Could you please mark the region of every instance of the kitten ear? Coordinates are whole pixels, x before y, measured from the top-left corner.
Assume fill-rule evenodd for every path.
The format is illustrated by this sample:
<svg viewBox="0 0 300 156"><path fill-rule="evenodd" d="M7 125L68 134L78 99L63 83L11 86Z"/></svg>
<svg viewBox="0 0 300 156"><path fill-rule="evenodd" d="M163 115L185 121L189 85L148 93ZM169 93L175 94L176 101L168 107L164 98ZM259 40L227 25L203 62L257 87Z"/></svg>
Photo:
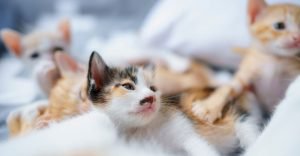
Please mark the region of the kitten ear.
<svg viewBox="0 0 300 156"><path fill-rule="evenodd" d="M106 64L102 58L97 52L93 52L90 57L89 61L88 78L88 82L89 86L94 86L94 89L100 89L100 88L104 83L105 80L107 76L109 67Z"/></svg>
<svg viewBox="0 0 300 156"><path fill-rule="evenodd" d="M252 24L254 23L258 15L267 7L267 2L266 4L265 0L248 0L248 13L249 23Z"/></svg>
<svg viewBox="0 0 300 156"><path fill-rule="evenodd" d="M64 38L65 42L70 43L71 41L71 28L69 20L65 19L61 21L60 22L58 26L59 30L62 34L63 36L63 40Z"/></svg>
<svg viewBox="0 0 300 156"><path fill-rule="evenodd" d="M5 45L11 53L12 52L15 56L20 57L22 53L21 36L19 33L13 30L9 29L5 29L1 31L1 37Z"/></svg>
<svg viewBox="0 0 300 156"><path fill-rule="evenodd" d="M54 56L55 61L60 72L63 77L70 77L70 78L76 75L76 74L80 74L84 71L83 70L79 64L77 63L75 59L71 58L68 54L61 52L56 52Z"/></svg>

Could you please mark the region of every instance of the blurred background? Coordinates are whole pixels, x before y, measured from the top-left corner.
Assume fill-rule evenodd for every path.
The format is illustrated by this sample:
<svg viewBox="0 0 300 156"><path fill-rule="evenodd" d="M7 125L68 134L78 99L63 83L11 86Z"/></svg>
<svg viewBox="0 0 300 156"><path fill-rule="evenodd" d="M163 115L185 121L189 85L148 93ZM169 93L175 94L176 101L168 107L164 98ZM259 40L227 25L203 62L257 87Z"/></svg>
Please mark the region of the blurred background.
<svg viewBox="0 0 300 156"><path fill-rule="evenodd" d="M105 36L114 31L125 30L137 30L141 25L145 17L151 8L155 4L156 0L87 0L89 1L83 0L28 0L0 0L0 12L1 18L0 25L0 29L5 28L11 28L23 32L29 31L38 24L47 24L63 17L70 17L74 20L81 20L85 22L79 24L83 26L92 27L97 29L97 31L92 33ZM5 54L6 50L1 42L1 54Z"/></svg>

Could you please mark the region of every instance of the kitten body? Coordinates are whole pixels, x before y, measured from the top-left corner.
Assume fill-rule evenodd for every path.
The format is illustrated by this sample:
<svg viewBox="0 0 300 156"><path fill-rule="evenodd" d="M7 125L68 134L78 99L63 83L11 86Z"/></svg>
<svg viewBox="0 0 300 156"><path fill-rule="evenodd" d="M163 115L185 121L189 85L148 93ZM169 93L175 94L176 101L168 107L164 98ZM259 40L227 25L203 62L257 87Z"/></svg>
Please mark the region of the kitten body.
<svg viewBox="0 0 300 156"><path fill-rule="evenodd" d="M65 53L55 53L55 62L58 68L48 68L42 69L42 73L38 76L40 82L56 82L51 85L45 83L41 83L42 85L46 85L50 90L48 95L49 99L45 101L39 101L24 107L19 108L11 112L8 117L7 122L9 130L11 136L23 135L33 131L39 129L47 127L52 123L59 122L77 115L81 114L89 109L90 104L87 97L85 90L86 90L86 79L85 77L86 69L79 63ZM59 72L59 77L53 75Z"/></svg>
<svg viewBox="0 0 300 156"><path fill-rule="evenodd" d="M255 142L261 131L261 123L262 115L256 99L251 93L244 94L232 101L227 106L223 112L223 116L217 120L213 123L209 123L204 121L197 116L193 111L193 101L204 99L213 93L214 89L208 89L204 90L190 90L186 92L181 95L181 103L180 107L184 112L193 122L194 126L199 134L205 138L210 144L214 145L219 152L223 155L232 155L241 152L246 149Z"/></svg>
<svg viewBox="0 0 300 156"><path fill-rule="evenodd" d="M198 117L212 122L221 116L221 112L227 101L238 96L246 90L252 90L256 95L263 108L270 114L283 97L286 90L289 85L296 77L300 72L300 63L299 59L300 49L300 6L289 4L282 4L268 5L262 0L249 0L248 9L250 31L253 37L253 44L247 49L242 50L244 54L244 58L240 65L239 69L232 80L229 84L219 88L214 94L205 100L196 102L194 110L198 113Z"/></svg>
<svg viewBox="0 0 300 156"><path fill-rule="evenodd" d="M47 30L35 30L25 35L13 30L9 29L5 29L1 30L0 34L4 44L10 53L11 53L17 58L24 64L22 72L26 77L37 79L39 75L46 73L44 72L40 73L41 69L47 68L51 68L52 72L57 72L54 70L56 68L54 62L53 57L54 59L54 53L58 51L64 51L68 52L70 49L71 43L71 33L69 21L63 19L58 25L58 29L54 31ZM36 87L41 89L45 94L49 94L50 88L56 82L50 81L44 82L39 82ZM54 73L53 76L57 78L59 77L59 73ZM47 86L42 84L49 84Z"/></svg>
<svg viewBox="0 0 300 156"><path fill-rule="evenodd" d="M96 108L106 113L116 126L119 136L124 138L129 141L133 139L143 142L151 141L168 150L175 153L180 153L184 155L219 155L195 130L191 121L177 108L163 101L162 101L160 93L153 84L153 69L129 67L122 69L108 67L99 55L95 52L90 56L88 75L88 95L94 106Z"/></svg>

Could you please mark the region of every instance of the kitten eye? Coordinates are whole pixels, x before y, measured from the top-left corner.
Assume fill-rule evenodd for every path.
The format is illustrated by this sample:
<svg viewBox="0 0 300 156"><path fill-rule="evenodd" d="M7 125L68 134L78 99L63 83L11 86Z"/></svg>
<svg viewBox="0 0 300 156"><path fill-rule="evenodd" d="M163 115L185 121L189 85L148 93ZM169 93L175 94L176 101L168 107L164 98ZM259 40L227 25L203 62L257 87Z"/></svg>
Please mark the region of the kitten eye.
<svg viewBox="0 0 300 156"><path fill-rule="evenodd" d="M158 89L154 86L150 86L150 90L153 90L151 91L156 92L157 90Z"/></svg>
<svg viewBox="0 0 300 156"><path fill-rule="evenodd" d="M65 49L61 47L54 47L52 50L52 52L63 51Z"/></svg>
<svg viewBox="0 0 300 156"><path fill-rule="evenodd" d="M41 55L37 52L32 53L30 56L32 59L36 59Z"/></svg>
<svg viewBox="0 0 300 156"><path fill-rule="evenodd" d="M126 84L122 84L123 87L129 90L134 90L135 89L133 85L129 83L124 83Z"/></svg>
<svg viewBox="0 0 300 156"><path fill-rule="evenodd" d="M286 26L284 22L277 22L273 25L276 30L282 30L286 28Z"/></svg>

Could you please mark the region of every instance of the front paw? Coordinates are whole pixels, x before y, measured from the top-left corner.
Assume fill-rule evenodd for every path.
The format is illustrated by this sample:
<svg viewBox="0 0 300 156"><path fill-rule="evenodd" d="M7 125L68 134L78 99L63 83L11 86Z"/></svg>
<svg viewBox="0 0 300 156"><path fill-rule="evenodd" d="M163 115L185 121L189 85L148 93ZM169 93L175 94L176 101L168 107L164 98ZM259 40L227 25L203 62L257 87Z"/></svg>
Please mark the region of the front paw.
<svg viewBox="0 0 300 156"><path fill-rule="evenodd" d="M206 122L212 123L218 119L222 117L222 107L221 107L218 105L213 100L209 100L209 99L207 100L199 100L194 102L192 108L193 113L200 119Z"/></svg>
<svg viewBox="0 0 300 156"><path fill-rule="evenodd" d="M24 107L18 108L18 109L11 112L8 117L6 123L7 121L8 128L11 135L12 136L14 136L26 133L32 131L34 128L35 123L38 117L42 115L45 111L47 107L47 101L40 101L35 103Z"/></svg>

